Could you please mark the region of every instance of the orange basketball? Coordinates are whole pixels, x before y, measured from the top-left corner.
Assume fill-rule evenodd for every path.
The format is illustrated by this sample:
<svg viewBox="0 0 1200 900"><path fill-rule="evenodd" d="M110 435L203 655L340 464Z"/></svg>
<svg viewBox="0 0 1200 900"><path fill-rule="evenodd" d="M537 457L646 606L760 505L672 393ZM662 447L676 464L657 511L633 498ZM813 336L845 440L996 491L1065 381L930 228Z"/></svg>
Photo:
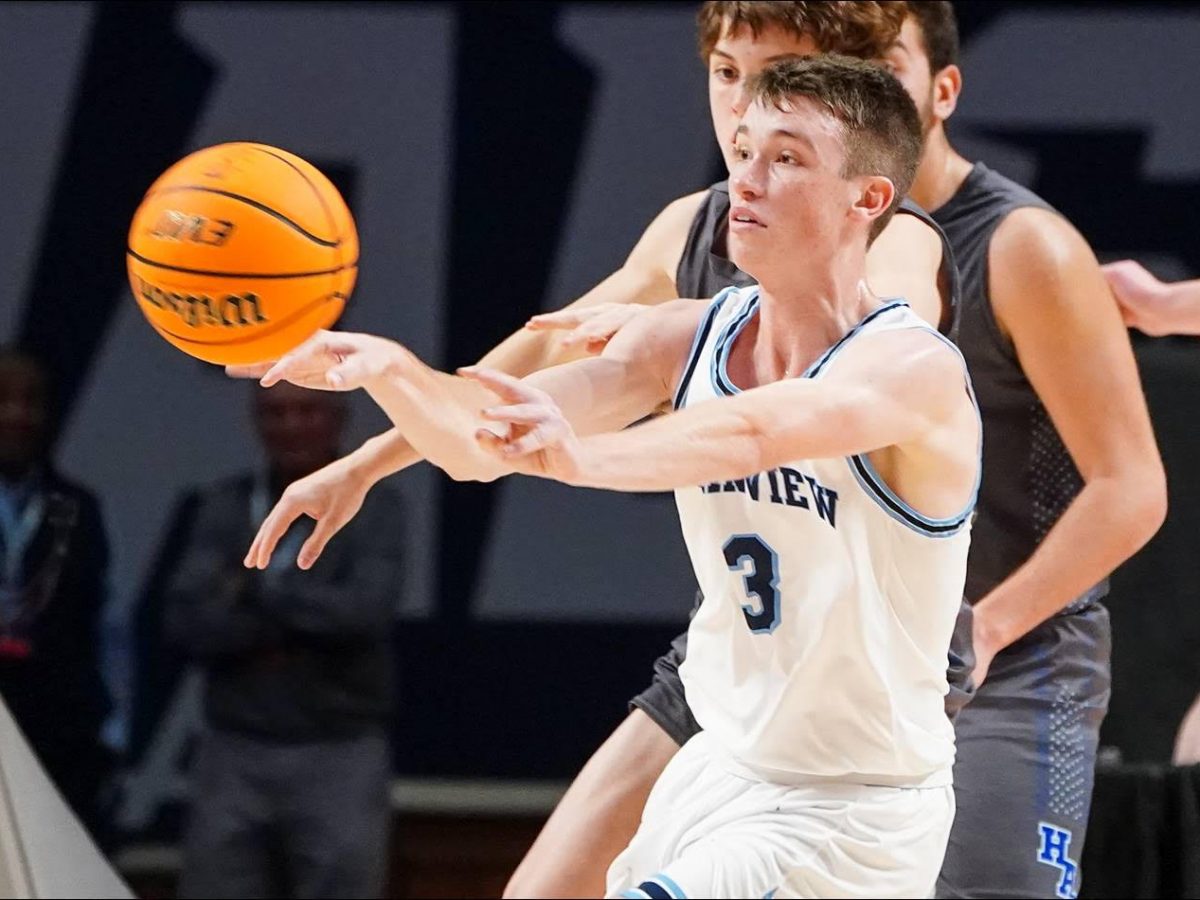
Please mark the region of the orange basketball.
<svg viewBox="0 0 1200 900"><path fill-rule="evenodd" d="M257 143L228 143L196 151L167 170L150 188L134 216L128 239L127 266L134 296L147 320L167 341L193 356L216 364L245 364L275 359L338 319L355 282L359 246L353 219L339 192L318 169L289 152Z"/></svg>

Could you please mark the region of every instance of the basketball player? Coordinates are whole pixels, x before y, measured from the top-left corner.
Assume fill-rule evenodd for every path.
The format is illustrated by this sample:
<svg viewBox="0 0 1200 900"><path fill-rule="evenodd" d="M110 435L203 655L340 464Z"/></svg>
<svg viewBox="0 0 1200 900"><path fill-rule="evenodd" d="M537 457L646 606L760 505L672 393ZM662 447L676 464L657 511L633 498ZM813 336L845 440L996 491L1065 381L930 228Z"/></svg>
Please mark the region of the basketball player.
<svg viewBox="0 0 1200 900"><path fill-rule="evenodd" d="M1200 279L1173 283L1164 283L1134 260L1122 260L1104 266L1104 273L1121 307L1126 324L1135 327L1150 336L1179 335L1200 335Z"/></svg>
<svg viewBox="0 0 1200 900"><path fill-rule="evenodd" d="M603 890L605 870L637 826L649 790L676 749L696 728L678 687L677 694L664 693L659 703L635 709L577 778L509 885L507 896L595 896ZM824 50L877 59L896 41L904 14L901 4L864 2L746 2L704 4L699 15L701 55L709 73L709 98L715 134L728 165L731 157L734 131L746 104L745 85L769 60ZM661 302L678 297L711 296L726 286L751 284L752 279L728 260L724 249L730 196L724 182L669 204L648 228L623 267L570 307L574 310ZM329 539L355 515L372 484L420 459L397 430L372 439L352 455L290 486L264 522L247 555L247 564L265 568L278 541L298 516L307 515L318 521L297 562L303 569L311 566ZM907 297L918 314L950 331L957 298L957 271L936 227L915 207L905 204L869 249L868 278L879 295ZM486 356L480 363L520 376L563 360L587 341L555 340L546 331L521 330ZM947 710L953 712L970 696L969 618L963 618L951 663ZM669 697L675 701L669 715L658 714ZM262 375L261 368L231 370L244 375ZM678 732L670 723L682 719L688 724ZM665 685L678 685L672 670ZM669 656L657 665L672 665Z"/></svg>
<svg viewBox="0 0 1200 900"><path fill-rule="evenodd" d="M737 134L731 172L728 246L731 260L759 284L725 289L708 306L684 299L646 311L610 342L601 356L551 368L522 381L487 369L468 372L490 390L466 397L467 385L431 371L397 345L370 336L323 333L280 360L262 380L268 386L284 378L319 381L340 390L364 387L424 456L457 478L489 479L513 470L577 485L628 491L675 490L686 542L705 597L689 628L690 653L681 673L702 731L671 761L651 793L639 832L609 870L608 893L627 897L929 896L941 863L953 813L953 730L944 712L945 657L963 589L982 433L964 363L953 345L899 299L880 300L866 286L866 248L896 207L916 170L922 138L916 109L902 85L876 65L834 55L774 63L757 80ZM677 412L621 433L621 429L673 400Z"/></svg>
<svg viewBox="0 0 1200 900"><path fill-rule="evenodd" d="M952 244L964 284L958 341L974 380L985 423L984 476L967 579L967 598L973 603L976 697L955 720L958 751L955 773L957 814L938 891L944 897L1075 897L1101 723L1108 704L1110 635L1107 612L1101 604L1110 572L1150 539L1165 517L1165 483L1126 331L1090 248L1072 226L1036 195L952 150L944 129L960 94L957 25L949 2L909 2L910 15L885 61L914 96L925 128L925 151L911 194L943 226ZM656 666L655 684L633 701L681 744L696 727L680 706L684 694L676 671L685 650L680 640ZM535 846L518 871L526 896L563 882L570 865ZM598 782L635 760L600 748L590 777ZM583 834L601 816L563 803L554 815Z"/></svg>

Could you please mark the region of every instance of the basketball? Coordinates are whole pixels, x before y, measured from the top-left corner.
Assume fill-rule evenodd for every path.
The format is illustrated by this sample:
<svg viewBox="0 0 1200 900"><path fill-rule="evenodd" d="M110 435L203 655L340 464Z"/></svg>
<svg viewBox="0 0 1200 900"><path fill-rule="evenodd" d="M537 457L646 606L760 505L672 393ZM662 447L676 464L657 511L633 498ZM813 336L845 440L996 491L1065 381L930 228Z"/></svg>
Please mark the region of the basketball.
<svg viewBox="0 0 1200 900"><path fill-rule="evenodd" d="M168 342L194 357L216 364L247 364L275 359L338 319L353 287L357 273L358 241L351 213L337 189L317 168L291 153L258 143L227 143L197 151L174 165L152 184L134 215L128 238L127 267L134 297L151 326Z"/></svg>

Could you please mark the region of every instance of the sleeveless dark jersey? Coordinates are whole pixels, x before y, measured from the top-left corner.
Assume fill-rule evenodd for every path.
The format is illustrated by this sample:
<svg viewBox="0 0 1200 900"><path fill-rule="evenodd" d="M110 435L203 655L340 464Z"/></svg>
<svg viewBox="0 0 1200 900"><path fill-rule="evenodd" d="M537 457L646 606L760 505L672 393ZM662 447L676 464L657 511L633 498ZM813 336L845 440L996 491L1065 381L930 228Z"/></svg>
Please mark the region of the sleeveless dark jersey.
<svg viewBox="0 0 1200 900"><path fill-rule="evenodd" d="M962 291L957 342L968 364L984 423L983 475L971 547L966 588L967 599L976 602L1025 562L1081 489L1083 481L1045 409L1025 375L1010 341L1002 333L992 312L989 289L988 251L993 234L1008 214L1025 206L1052 210L1049 204L1032 192L977 162L966 180L953 197L933 214L952 244L961 279ZM1075 611L1107 593L1107 582L1100 583L1063 612Z"/></svg>
<svg viewBox="0 0 1200 900"><path fill-rule="evenodd" d="M755 281L725 256L730 201L727 180L712 185L692 222L676 273L677 294L681 297L710 298L729 286L745 287ZM913 215L925 222L941 239L943 250L940 280L947 289L945 293L949 299L948 313L939 329L954 339L960 290L958 274L951 245L942 229L932 217L912 201L904 198L897 213Z"/></svg>

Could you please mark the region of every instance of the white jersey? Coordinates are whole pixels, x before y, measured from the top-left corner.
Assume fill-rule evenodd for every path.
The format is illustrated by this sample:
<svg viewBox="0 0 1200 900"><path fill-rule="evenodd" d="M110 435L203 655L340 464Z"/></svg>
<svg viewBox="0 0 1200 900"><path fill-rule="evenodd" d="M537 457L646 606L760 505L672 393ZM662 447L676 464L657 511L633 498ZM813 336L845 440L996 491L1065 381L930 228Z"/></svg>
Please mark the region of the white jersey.
<svg viewBox="0 0 1200 900"><path fill-rule="evenodd" d="M949 783L954 754L953 730L945 714L947 652L964 586L972 506L949 519L932 519L915 511L886 486L865 457L799 460L747 478L675 491L683 533L704 598L689 627L687 656L679 671L695 718L734 761L758 778L786 783L826 778L867 784L929 786ZM738 393L725 370L731 345L759 308L757 286L718 293L702 321L676 395L677 409ZM801 376L818 379L836 365L839 352L862 335L893 329L930 328L902 301L893 301L870 313Z"/></svg>

